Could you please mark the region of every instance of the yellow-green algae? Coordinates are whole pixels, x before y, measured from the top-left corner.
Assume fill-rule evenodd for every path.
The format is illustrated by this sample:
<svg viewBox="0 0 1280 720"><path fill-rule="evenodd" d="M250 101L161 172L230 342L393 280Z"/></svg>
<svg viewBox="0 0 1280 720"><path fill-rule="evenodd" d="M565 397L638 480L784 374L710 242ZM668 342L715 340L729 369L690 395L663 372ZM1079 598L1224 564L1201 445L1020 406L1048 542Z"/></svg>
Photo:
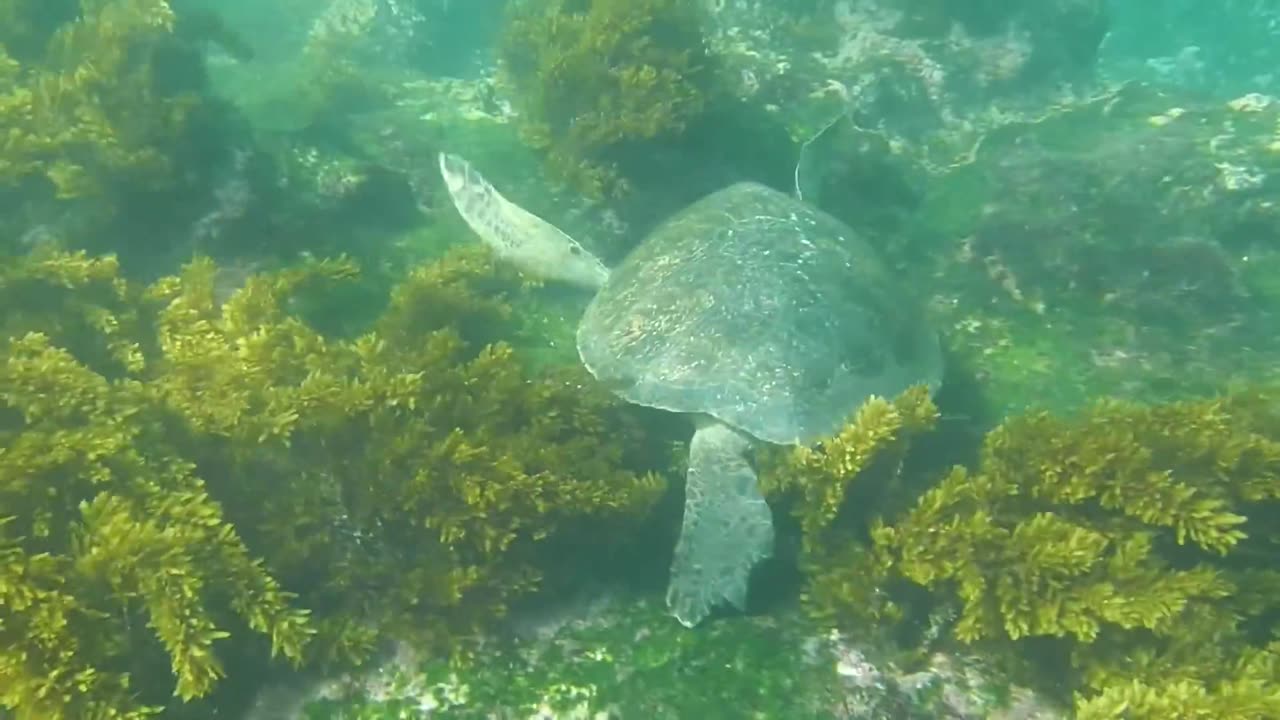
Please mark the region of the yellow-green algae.
<svg viewBox="0 0 1280 720"><path fill-rule="evenodd" d="M714 79L702 32L700 8L683 0L521 0L514 2L498 48L503 81L510 86L522 121L522 133L528 143L547 152L551 168L578 189L595 198L626 192L627 180L619 165L625 151L645 142L677 138L706 111Z"/></svg>
<svg viewBox="0 0 1280 720"><path fill-rule="evenodd" d="M157 87L151 56L155 49L172 38L177 18L166 0L81 0L68 21L59 23L45 34L38 19L51 11L26 0L0 0L0 129L0 190L37 176L49 181L60 199L96 194L122 179L157 187L172 179L172 153L199 98L190 93L167 94ZM20 58L10 47L39 49Z"/></svg>
<svg viewBox="0 0 1280 720"><path fill-rule="evenodd" d="M114 259L55 253L14 258L0 272L5 338L0 348L0 702L22 719L144 717L209 694L229 671L221 658L276 654L297 663L360 662L389 634L432 649L501 615L510 599L539 585L543 545L573 538L642 514L662 491L660 478L623 469L623 455L639 432L611 399L575 374L530 378L505 344L462 339L485 336L481 326L507 308L477 289L497 270L472 251L417 270L398 290L374 329L354 339L324 337L295 314L308 286L342 281L356 271L347 261L318 262L250 278L223 302L214 263L202 259L146 288L124 281Z"/></svg>
<svg viewBox="0 0 1280 720"><path fill-rule="evenodd" d="M869 545L845 534L816 535L832 515L857 460L904 424L886 408L863 414L835 439L837 462L791 463L801 474L807 568L806 604L815 617L849 627L916 624L917 639L972 647L1039 677L1052 690L1073 692L1078 718L1263 718L1280 716L1280 647L1269 628L1276 612L1276 500L1280 493L1280 432L1274 392L1251 387L1219 398L1148 406L1101 400L1079 418L1064 419L1042 412L1013 417L987 435L976 469L954 468L905 512L873 522Z"/></svg>

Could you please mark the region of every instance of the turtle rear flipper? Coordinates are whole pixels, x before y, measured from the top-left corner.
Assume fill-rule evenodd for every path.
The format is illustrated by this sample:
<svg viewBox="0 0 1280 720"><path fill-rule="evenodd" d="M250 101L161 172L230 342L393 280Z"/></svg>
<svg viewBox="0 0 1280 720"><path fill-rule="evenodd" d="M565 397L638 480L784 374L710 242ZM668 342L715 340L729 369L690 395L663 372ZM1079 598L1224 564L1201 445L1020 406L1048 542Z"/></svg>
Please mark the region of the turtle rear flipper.
<svg viewBox="0 0 1280 720"><path fill-rule="evenodd" d="M756 474L744 456L752 443L748 437L720 422L708 419L700 424L691 441L682 530L675 550L667 596L667 604L673 615L688 628L696 625L717 606L727 601L740 609L744 609L751 571L758 562L772 554L774 538L771 512L758 486Z"/></svg>

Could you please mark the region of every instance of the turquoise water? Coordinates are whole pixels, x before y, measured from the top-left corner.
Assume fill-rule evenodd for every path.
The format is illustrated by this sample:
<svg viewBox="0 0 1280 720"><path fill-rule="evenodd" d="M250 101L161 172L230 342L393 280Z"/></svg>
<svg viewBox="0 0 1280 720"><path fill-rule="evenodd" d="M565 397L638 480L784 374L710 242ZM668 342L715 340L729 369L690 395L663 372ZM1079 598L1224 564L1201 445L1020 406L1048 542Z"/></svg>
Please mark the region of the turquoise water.
<svg viewBox="0 0 1280 720"><path fill-rule="evenodd" d="M0 0L0 718L674 718L1280 718L1279 560L1280 432L1275 371L1280 355L1280 12L1269 2L826 0Z"/></svg>

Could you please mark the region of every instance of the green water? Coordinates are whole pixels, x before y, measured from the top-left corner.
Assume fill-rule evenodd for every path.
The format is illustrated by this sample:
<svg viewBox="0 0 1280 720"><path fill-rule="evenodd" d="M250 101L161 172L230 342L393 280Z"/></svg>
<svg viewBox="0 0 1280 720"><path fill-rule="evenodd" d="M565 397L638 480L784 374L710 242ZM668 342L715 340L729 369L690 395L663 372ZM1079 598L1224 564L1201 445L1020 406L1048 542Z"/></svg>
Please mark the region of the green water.
<svg viewBox="0 0 1280 720"><path fill-rule="evenodd" d="M1271 2L806 0L0 0L0 718L645 718L1279 718L1280 420L1275 369L1280 359L1280 12ZM800 447L760 443L740 418L742 496L767 501L773 527L769 558L752 563L745 597L684 628L665 605L685 507L689 468L691 440L717 408L712 383L754 414L847 406L847 425L798 430ZM781 218L679 214L702 198L741 181L766 185L834 218L834 241L867 263L812 288L795 268L732 255L743 232L811 246ZM588 254L615 268L672 216L730 246L715 261L678 252L622 274L630 293L555 280ZM441 176L439 154L455 154L534 219L491 203L516 243L577 243L548 266L505 255ZM579 357L578 321L590 304L628 297L612 349L657 343L641 376L593 377ZM897 363L934 391L882 401L824 395L845 376ZM675 384L698 406L650 408L632 391L645 381ZM946 371L912 355L912 340L937 335ZM735 322L681 323L719 307ZM831 353L786 354L817 336ZM709 494L712 519L729 505L724 487ZM865 318L822 312L863 306Z"/></svg>

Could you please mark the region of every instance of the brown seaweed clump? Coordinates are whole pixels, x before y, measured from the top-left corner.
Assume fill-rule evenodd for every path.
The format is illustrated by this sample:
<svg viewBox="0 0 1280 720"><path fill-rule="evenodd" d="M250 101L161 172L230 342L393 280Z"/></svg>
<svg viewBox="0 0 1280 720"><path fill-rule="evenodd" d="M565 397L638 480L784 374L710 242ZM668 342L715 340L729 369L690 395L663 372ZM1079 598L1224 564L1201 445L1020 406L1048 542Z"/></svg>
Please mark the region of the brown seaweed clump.
<svg viewBox="0 0 1280 720"><path fill-rule="evenodd" d="M529 375L510 346L491 340L506 312L493 262L471 251L422 267L401 284L375 327L352 339L323 336L301 318L309 288L347 281L356 271L346 260L315 262L277 272L253 274L222 303L213 262L200 260L146 288L122 279L115 259L60 253L21 257L0 271L0 302L6 309L0 346L0 705L20 719L141 718L163 711L201 713L199 702L230 682L244 684L273 656L310 665L362 663L388 638L412 640L430 651L501 617L512 600L538 586L546 573L573 563L563 548L602 548L654 503L663 489L659 476L632 468L639 430L617 402L576 374Z"/></svg>
<svg viewBox="0 0 1280 720"><path fill-rule="evenodd" d="M837 624L883 623L921 627L920 638L978 649L1005 660L1052 691L1071 693L1078 718L1280 717L1280 644L1273 635L1280 576L1275 567L1280 489L1280 422L1273 390L1250 388L1218 398L1150 406L1101 401L1077 418L1065 419L1041 412L1010 418L987 435L976 469L955 467L902 513L873 522L868 544L846 535L820 535L809 561L806 601L812 613ZM811 468L802 475L807 483L824 486L846 469Z"/></svg>

